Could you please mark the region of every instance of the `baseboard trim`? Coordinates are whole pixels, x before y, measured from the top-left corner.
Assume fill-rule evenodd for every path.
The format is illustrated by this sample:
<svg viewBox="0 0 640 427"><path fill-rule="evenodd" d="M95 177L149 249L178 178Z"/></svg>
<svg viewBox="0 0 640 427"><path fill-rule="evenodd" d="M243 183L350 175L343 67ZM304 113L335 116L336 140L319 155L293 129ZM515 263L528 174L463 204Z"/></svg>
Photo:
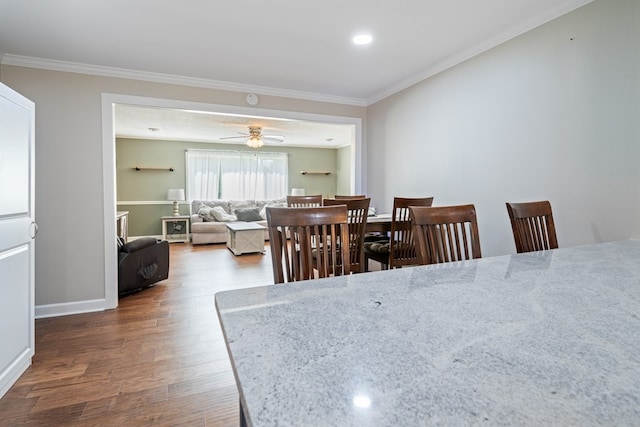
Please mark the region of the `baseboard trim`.
<svg viewBox="0 0 640 427"><path fill-rule="evenodd" d="M32 364L33 348L26 350L9 365L8 369L4 371L0 377L0 398L2 398L19 378L28 368Z"/></svg>
<svg viewBox="0 0 640 427"><path fill-rule="evenodd" d="M37 319L62 316L85 313L104 311L106 306L106 299L97 299L95 300L79 301L67 303L42 305L35 307L35 318Z"/></svg>
<svg viewBox="0 0 640 427"><path fill-rule="evenodd" d="M127 243L137 239L148 237L153 237L157 239L161 239L164 237L161 235L142 235L140 236L128 236L127 241Z"/></svg>

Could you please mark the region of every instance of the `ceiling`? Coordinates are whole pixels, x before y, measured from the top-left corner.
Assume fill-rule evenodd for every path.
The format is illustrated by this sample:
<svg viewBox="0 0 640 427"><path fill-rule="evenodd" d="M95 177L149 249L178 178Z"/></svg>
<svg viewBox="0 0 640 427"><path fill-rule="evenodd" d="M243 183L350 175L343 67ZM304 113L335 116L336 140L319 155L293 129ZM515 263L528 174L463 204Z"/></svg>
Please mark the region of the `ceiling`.
<svg viewBox="0 0 640 427"><path fill-rule="evenodd" d="M379 0L374 3L364 0L233 0L191 0L184 2L149 0L0 0L0 62L11 65L38 64L43 67L83 66L88 71L139 73L140 78L190 79L191 84L265 95L277 95L365 106L591 1L586 0ZM198 130L192 137L199 140L205 135L226 135L246 131L251 121L245 119L228 126ZM264 123L267 132L287 133L287 141L296 140L298 130L283 127L305 124ZM130 111L122 110L123 121L171 114L165 111ZM352 36L361 32L371 32L374 41L365 47L351 44ZM186 123L212 122L213 117L188 119L176 111L176 120ZM335 130L324 129L313 135L314 141L330 138ZM117 122L125 133L133 132L134 123ZM156 125L139 121L136 126L145 130Z"/></svg>
<svg viewBox="0 0 640 427"><path fill-rule="evenodd" d="M116 137L206 142L220 142L232 144L242 144L247 140L240 135L249 133L248 125L261 127L263 136L272 135L285 138L282 143L265 141L265 145L280 146L335 148L347 146L352 143L355 130L352 124L332 124L301 120L240 115L218 114L209 112L163 108L154 108L126 105L116 105L114 120ZM237 136L242 138L221 141L220 138Z"/></svg>

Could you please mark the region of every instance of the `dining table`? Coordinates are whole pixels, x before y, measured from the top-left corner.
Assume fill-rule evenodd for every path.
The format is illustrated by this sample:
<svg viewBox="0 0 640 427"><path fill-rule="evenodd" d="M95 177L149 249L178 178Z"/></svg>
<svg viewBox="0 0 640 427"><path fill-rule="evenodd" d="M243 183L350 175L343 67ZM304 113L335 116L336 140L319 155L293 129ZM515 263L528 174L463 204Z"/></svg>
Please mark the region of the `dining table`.
<svg viewBox="0 0 640 427"><path fill-rule="evenodd" d="M382 213L380 214L374 215L367 217L367 222L365 228L365 233L387 233L391 231L392 213Z"/></svg>
<svg viewBox="0 0 640 427"><path fill-rule="evenodd" d="M640 241L631 240L583 245L530 253L496 256L473 260L405 268L219 292L214 298L239 393L241 424L252 426L381 426L461 425L638 425L640 421Z"/></svg>

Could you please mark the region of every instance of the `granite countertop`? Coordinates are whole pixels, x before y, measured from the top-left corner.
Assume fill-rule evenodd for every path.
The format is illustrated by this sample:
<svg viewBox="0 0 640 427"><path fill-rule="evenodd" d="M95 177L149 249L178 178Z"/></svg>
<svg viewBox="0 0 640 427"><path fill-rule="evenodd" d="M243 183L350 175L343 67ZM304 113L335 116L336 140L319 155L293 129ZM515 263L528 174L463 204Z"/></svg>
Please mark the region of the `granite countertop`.
<svg viewBox="0 0 640 427"><path fill-rule="evenodd" d="M422 266L281 285L275 285L217 293L216 303L249 425L379 426L500 424L511 425L637 425L640 421L640 241L625 241L430 266Z"/></svg>

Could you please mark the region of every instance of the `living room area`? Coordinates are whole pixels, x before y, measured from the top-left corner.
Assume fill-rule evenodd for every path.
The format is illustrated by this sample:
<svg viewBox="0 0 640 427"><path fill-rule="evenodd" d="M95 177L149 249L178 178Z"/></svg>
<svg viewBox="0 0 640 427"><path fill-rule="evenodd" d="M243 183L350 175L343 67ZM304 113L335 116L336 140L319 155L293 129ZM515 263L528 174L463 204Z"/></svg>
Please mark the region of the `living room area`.
<svg viewBox="0 0 640 427"><path fill-rule="evenodd" d="M117 222L117 232L125 245L118 250L118 295L122 295L167 279L170 254L167 249L150 243L156 239L172 244L185 243L196 246L224 246L236 233L227 229L227 225L233 223L266 225L265 206L284 206L286 195L294 193L318 194L328 197L338 194L352 194L355 187L355 154L357 126L353 119L321 116L294 118L301 113L266 112L247 114L243 110L234 114L216 112L217 106L182 108L167 108L161 100L149 100L152 105L144 106L123 103L114 103L113 114ZM129 249L137 240L143 250L134 253ZM238 256L244 252L234 244L228 247ZM248 230L237 235L249 235Z"/></svg>
<svg viewBox="0 0 640 427"><path fill-rule="evenodd" d="M355 190L354 166L355 125L347 123L326 123L302 120L248 116L233 116L194 112L168 111L156 108L117 104L114 115L115 151L115 172L117 211L126 217L128 239L150 236L177 241L192 240L190 236L185 236L186 229L197 233L189 222L191 215L198 214L198 206L191 206L194 199L208 203L217 200L231 201L231 205L223 204L225 213L233 215L238 207L257 207L262 209L267 201L282 200L293 191L330 196L337 194L350 194ZM262 145L257 148L246 145L249 135L242 131L249 127L256 127L262 131ZM225 242L224 232L213 239L193 237L193 244ZM190 128L178 128L176 123L189 122ZM178 190L179 199L169 195ZM205 221L216 219L203 215Z"/></svg>

